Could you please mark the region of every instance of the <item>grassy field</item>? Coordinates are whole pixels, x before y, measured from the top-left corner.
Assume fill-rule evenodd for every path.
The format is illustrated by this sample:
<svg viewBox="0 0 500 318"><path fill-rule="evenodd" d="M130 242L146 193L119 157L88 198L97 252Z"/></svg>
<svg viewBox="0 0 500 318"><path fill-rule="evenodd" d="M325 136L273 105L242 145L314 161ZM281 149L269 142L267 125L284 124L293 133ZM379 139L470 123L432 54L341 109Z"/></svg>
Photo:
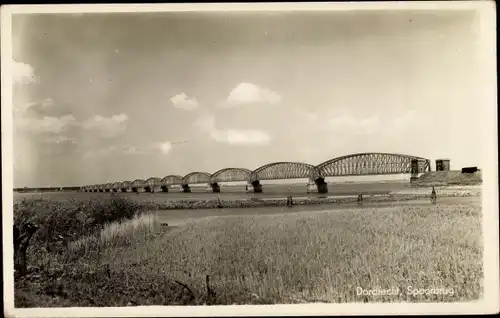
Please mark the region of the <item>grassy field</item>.
<svg viewBox="0 0 500 318"><path fill-rule="evenodd" d="M421 301L442 301L449 302L479 299L482 289L482 258L481 207L476 203L459 204L354 208L340 210L299 212L300 206L291 212L269 215L242 215L216 216L185 221L182 226L168 227L161 226L154 214L143 214L130 220L108 224L95 235L85 234L69 243L68 247L57 253L32 248L30 252L31 267L29 275L16 281L16 306L114 306L137 305L264 304L314 302ZM408 288L453 288L453 295L407 295ZM399 288L399 294L382 296L357 295L357 286L365 289L386 288ZM209 287L211 291L207 291L206 275L209 275Z"/></svg>

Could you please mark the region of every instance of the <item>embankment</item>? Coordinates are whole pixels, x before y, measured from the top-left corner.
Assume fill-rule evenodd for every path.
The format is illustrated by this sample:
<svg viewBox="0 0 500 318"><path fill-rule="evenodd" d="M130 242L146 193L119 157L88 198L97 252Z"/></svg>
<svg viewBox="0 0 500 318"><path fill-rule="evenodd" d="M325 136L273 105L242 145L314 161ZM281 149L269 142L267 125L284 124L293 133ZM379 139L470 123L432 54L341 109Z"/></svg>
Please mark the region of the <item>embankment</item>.
<svg viewBox="0 0 500 318"><path fill-rule="evenodd" d="M460 171L432 171L424 174L417 180L412 184L415 186L424 186L422 187L431 186L460 185L478 185L482 184L482 172L478 171L474 173L463 173Z"/></svg>

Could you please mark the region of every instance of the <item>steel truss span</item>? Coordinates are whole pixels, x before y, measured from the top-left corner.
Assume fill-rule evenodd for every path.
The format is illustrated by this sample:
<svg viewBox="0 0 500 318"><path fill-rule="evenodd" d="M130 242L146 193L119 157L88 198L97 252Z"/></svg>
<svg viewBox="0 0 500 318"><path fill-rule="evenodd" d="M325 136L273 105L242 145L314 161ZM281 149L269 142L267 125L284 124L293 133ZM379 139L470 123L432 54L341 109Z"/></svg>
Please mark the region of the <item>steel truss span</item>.
<svg viewBox="0 0 500 318"><path fill-rule="evenodd" d="M251 170L242 168L226 168L218 171L213 174L212 175L210 181L211 184L221 182L227 182L248 181L250 176L252 172Z"/></svg>
<svg viewBox="0 0 500 318"><path fill-rule="evenodd" d="M293 179L303 178L316 179L320 176L318 169L314 166L309 164L298 162L277 162L265 165L257 169L251 173L250 178L250 182L253 182L259 180Z"/></svg>
<svg viewBox="0 0 500 318"><path fill-rule="evenodd" d="M141 188L145 187L145 181L141 179L136 179L136 180L132 182L132 188Z"/></svg>
<svg viewBox="0 0 500 318"><path fill-rule="evenodd" d="M161 182L162 186L179 185L183 184L182 183L182 176L176 175L170 175L165 177L161 180Z"/></svg>
<svg viewBox="0 0 500 318"><path fill-rule="evenodd" d="M132 183L129 181L123 181L121 185L122 190L123 189L127 189L132 187Z"/></svg>
<svg viewBox="0 0 500 318"><path fill-rule="evenodd" d="M145 182L146 186L150 188L159 187L162 185L162 180L160 178L156 177L149 177Z"/></svg>
<svg viewBox="0 0 500 318"><path fill-rule="evenodd" d="M424 158L400 154L382 153L360 153L331 159L317 166L318 169L322 177L335 176L377 175L396 174L411 173L412 169L411 164L412 160L416 159L419 160L420 170L421 172L430 171L430 164L429 160Z"/></svg>
<svg viewBox="0 0 500 318"><path fill-rule="evenodd" d="M193 172L188 174L182 179L182 183L185 185L192 184L199 184L210 183L211 175L211 174L204 172Z"/></svg>
<svg viewBox="0 0 500 318"><path fill-rule="evenodd" d="M409 155L389 153L357 153L328 160L316 166L300 162L276 162L264 165L253 171L242 168L224 168L212 174L205 172L192 172L183 177L178 175L171 175L161 178L151 177L145 181L140 179L136 180L132 183L130 181L116 182L112 184L103 184L89 185L84 188L90 191L103 191L107 189L125 189L151 187L166 187L174 185L205 184L214 184L220 182L227 182L246 181L252 183L259 180L296 179L306 178L318 181L318 178L322 178L334 176L386 175L388 174L419 173L430 171L430 159ZM417 165L412 164L416 159Z"/></svg>

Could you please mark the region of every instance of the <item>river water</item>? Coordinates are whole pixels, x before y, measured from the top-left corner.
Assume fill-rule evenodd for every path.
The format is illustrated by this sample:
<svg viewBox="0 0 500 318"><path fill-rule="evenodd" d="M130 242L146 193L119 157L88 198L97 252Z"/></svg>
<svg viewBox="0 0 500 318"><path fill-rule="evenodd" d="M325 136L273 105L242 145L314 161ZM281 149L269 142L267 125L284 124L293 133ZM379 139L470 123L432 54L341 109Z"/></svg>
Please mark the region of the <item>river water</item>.
<svg viewBox="0 0 500 318"><path fill-rule="evenodd" d="M307 205L294 206L290 208L285 206L250 208L237 208L182 210L173 210L155 211L160 222L175 226L187 220L216 216L245 215L267 215L297 212L329 211L353 208L366 208L411 205L430 205L430 199L393 202L365 202L361 205L354 203ZM121 196L130 198L139 201L148 201L163 202L173 200L213 199L218 197L222 200L248 199L252 197L257 197L261 199L285 199L287 195L292 195L294 199L309 197L325 196L324 194L306 192L306 185L264 185L262 193L246 193L244 186L230 186L222 187L220 193L214 193L205 188L198 188L192 187L192 193L185 193L172 190L167 193L163 192L153 193L117 193ZM393 191L403 191L412 189L409 183L395 182L385 183L352 183L328 184L329 192L326 196L330 197L336 197L355 196L360 193L364 195L380 195L387 194ZM32 197L54 200L87 199L112 195L108 193L64 192L49 192L47 193L14 193L14 200ZM481 197L476 195L471 197L438 197L438 205L461 204L476 204L481 205Z"/></svg>
<svg viewBox="0 0 500 318"><path fill-rule="evenodd" d="M185 193L178 189L170 189L168 193L164 192L148 193L144 192L140 193L118 193L120 196L132 198L138 201L156 201L160 202L168 200L188 200L199 199L203 200L212 199L218 197L222 200L228 200L247 199L253 197L264 199L282 198L292 194L294 198L326 196L316 192L307 193L307 189L306 184L276 185L269 184L263 184L263 193L246 192L245 186L221 186L221 193L214 193L207 187L191 187L191 193ZM382 183L328 183L328 192L327 196L349 196L361 194L365 195L386 194L392 191L402 190L410 188L409 182L386 182ZM64 192L49 192L45 193L14 193L14 199L26 197L41 197L59 200L74 198L89 198L110 195L110 193Z"/></svg>
<svg viewBox="0 0 500 318"><path fill-rule="evenodd" d="M365 202L361 204L355 203L330 204L308 205L304 205L289 207L283 206L248 208L234 208L212 209L163 210L155 211L158 220L162 223L167 223L171 226L179 226L189 220L218 216L220 217L238 215L271 215L301 212L308 213L322 211L329 211L342 210L356 208L366 209L371 208L378 208L400 206L434 206L429 199L421 199L417 200L413 200L394 202ZM477 196L471 197L446 197L438 198L437 206L464 204L481 205L481 197Z"/></svg>

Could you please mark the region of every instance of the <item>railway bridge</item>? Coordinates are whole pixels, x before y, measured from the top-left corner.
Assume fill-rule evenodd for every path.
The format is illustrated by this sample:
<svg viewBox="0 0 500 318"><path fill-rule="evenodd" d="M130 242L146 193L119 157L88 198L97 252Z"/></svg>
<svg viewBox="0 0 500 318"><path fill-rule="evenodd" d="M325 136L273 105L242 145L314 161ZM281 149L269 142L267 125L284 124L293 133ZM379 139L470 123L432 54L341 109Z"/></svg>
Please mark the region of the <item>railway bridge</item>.
<svg viewBox="0 0 500 318"><path fill-rule="evenodd" d="M347 176L406 174L411 174L410 182L420 174L431 170L430 159L409 155L389 153L357 153L328 160L316 166L300 162L276 162L267 164L252 171L245 168L224 168L211 174L207 172L192 172L183 177L179 175L169 175L162 178L152 177L146 180L140 179L129 181L92 185L82 187L82 191L91 192L158 192L168 192L171 187L179 187L185 192L191 192L190 185L199 184L205 185L214 192L220 192L220 182L247 182L247 191L263 192L261 181L266 180L298 179L303 178L308 179L308 191L316 190L320 193L328 193L328 186L324 179L328 177Z"/></svg>

